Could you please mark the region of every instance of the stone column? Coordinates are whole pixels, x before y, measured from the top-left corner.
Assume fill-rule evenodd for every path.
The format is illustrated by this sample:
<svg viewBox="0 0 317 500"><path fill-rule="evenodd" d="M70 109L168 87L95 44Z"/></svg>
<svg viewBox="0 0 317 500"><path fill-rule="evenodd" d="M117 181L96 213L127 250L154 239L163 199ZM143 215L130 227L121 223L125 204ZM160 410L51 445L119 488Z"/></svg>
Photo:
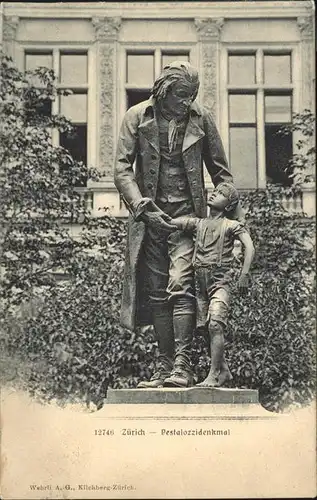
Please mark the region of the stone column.
<svg viewBox="0 0 317 500"><path fill-rule="evenodd" d="M315 102L314 91L315 78L314 69L315 65L314 48L314 37L313 16L301 16L297 18L297 24L300 32L301 40L301 66L302 83L301 108L304 109L306 108L312 110L314 109L314 100Z"/></svg>
<svg viewBox="0 0 317 500"><path fill-rule="evenodd" d="M117 17L110 18L106 17L99 17L97 18L92 18L92 23L95 30L96 48L97 57L96 58L96 73L98 93L97 98L97 109L98 128L99 136L97 140L99 152L99 169L103 174L106 180L112 180L113 174L113 166L115 150L116 108L116 76L117 42L118 34L121 24L121 18Z"/></svg>
<svg viewBox="0 0 317 500"><path fill-rule="evenodd" d="M297 24L300 32L301 40L301 73L302 77L301 84L301 111L305 109L309 109L313 112L315 105L315 96L314 92L315 82L315 64L314 41L314 24L313 16L301 16L297 18ZM316 187L316 181L313 181L302 185L303 207L304 212L311 216L315 216L316 214L315 204L316 200L316 195L315 191ZM313 137L310 144L307 145L307 148L314 146L314 137ZM315 176L314 168L311 173L314 178Z"/></svg>
<svg viewBox="0 0 317 500"><path fill-rule="evenodd" d="M14 59L15 55L15 45L16 35L18 27L19 21L19 16L3 16L3 49L6 54L10 56Z"/></svg>
<svg viewBox="0 0 317 500"><path fill-rule="evenodd" d="M202 102L205 108L211 112L216 122L218 122L219 92L219 53L220 43L219 45L221 31L224 24L224 18L197 18L195 21L195 26L197 31L200 48L200 56L202 96Z"/></svg>

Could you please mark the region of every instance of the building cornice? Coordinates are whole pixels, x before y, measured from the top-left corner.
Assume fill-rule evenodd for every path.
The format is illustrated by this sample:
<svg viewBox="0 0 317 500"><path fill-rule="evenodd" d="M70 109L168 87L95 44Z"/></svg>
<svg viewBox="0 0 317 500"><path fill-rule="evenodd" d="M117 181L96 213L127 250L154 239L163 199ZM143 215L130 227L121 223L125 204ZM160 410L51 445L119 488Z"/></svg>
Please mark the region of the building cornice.
<svg viewBox="0 0 317 500"><path fill-rule="evenodd" d="M18 16L22 18L79 18L104 17L120 17L124 19L146 19L150 18L161 19L176 19L197 18L197 12L203 18L209 17L230 18L256 18L260 17L281 18L307 16L312 14L314 7L312 1L308 0L276 1L247 1L231 0L233 1L197 2L122 2L65 2L61 3L55 2L40 3L26 2L3 2L3 11L8 16Z"/></svg>

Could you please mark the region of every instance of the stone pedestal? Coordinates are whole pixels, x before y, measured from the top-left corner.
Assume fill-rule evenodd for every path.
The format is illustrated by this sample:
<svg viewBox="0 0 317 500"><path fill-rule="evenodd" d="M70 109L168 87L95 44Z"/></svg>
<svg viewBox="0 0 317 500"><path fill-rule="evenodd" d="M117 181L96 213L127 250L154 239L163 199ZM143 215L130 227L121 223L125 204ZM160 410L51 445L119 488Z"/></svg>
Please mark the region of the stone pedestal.
<svg viewBox="0 0 317 500"><path fill-rule="evenodd" d="M205 387L192 387L188 388L171 388L149 389L109 389L107 395L107 404L259 404L258 394L258 390L244 389L212 388Z"/></svg>
<svg viewBox="0 0 317 500"><path fill-rule="evenodd" d="M130 389L109 389L105 406L97 412L98 416L132 420L170 419L175 420L224 420L231 419L235 420L275 418L279 416L266 410L259 404L258 391L249 389L240 389L192 387L190 388Z"/></svg>

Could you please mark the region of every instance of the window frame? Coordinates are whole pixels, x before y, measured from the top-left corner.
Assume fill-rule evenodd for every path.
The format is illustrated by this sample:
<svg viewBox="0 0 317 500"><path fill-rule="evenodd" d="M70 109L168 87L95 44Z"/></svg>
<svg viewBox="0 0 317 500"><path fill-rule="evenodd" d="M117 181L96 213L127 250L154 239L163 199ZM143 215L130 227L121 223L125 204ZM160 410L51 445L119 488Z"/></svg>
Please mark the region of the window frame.
<svg viewBox="0 0 317 500"><path fill-rule="evenodd" d="M126 106L127 102L126 94L126 90L139 88L141 90L147 90L148 86L135 86L127 83L127 69L126 58L128 53L139 53L144 54L149 53L153 53L154 57L154 80L158 77L161 72L162 54L165 52L179 54L183 52L189 54L189 60L193 65L197 66L198 54L196 45L191 42L178 43L165 42L167 43L153 42L146 43L142 42L136 43L127 43L120 43L118 55L118 71L117 71L119 86L117 96L117 114L119 118L117 122L117 137L119 136L120 126L126 111Z"/></svg>
<svg viewBox="0 0 317 500"><path fill-rule="evenodd" d="M53 43L48 44L27 42L20 45L17 54L17 64L23 72L25 68L25 57L26 53L39 52L47 53L52 52L52 68L59 79L60 73L60 57L62 53L87 53L87 82L84 84L72 84L68 85L58 81L56 86L60 89L71 89L75 91L85 91L87 95L87 165L92 165L97 167L97 161L98 157L97 152L97 95L96 62L96 56L95 49L89 44L67 43ZM60 99L58 98L52 102L52 114L59 114L60 104ZM57 146L59 143L59 133L55 128L52 132L52 143Z"/></svg>
<svg viewBox="0 0 317 500"><path fill-rule="evenodd" d="M290 93L292 96L292 113L300 111L300 81L301 67L299 45L298 43L287 43L282 44L273 42L267 43L251 42L249 43L223 43L221 47L220 58L220 114L219 118L221 134L225 150L230 164L230 138L229 101L228 97L230 93L254 93L256 101L256 136L257 166L256 179L257 177L257 188L265 189L267 184L266 177L265 129L265 96L268 92L275 93ZM275 85L264 83L264 55L268 54L276 55L283 54L291 54L291 71L292 81L287 84ZM256 83L239 85L230 84L228 79L229 73L229 55L234 54L250 54L255 53L255 76ZM293 134L293 151L296 152L296 134Z"/></svg>

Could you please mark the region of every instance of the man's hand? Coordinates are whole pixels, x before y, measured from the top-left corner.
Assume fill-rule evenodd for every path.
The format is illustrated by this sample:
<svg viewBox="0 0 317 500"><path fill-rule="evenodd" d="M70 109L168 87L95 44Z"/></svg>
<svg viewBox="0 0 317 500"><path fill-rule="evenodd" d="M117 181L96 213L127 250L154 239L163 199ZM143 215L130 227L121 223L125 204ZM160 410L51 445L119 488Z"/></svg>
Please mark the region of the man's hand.
<svg viewBox="0 0 317 500"><path fill-rule="evenodd" d="M178 228L171 223L171 217L169 216L156 205L154 201L149 198L143 198L139 203L135 213L136 220L142 220L145 224L150 226L159 233L167 234L174 231Z"/></svg>
<svg viewBox="0 0 317 500"><path fill-rule="evenodd" d="M146 211L142 214L142 220L148 225L159 233L170 233L177 230L177 226L171 223L172 219L166 214L162 211Z"/></svg>
<svg viewBox="0 0 317 500"><path fill-rule="evenodd" d="M250 285L251 281L249 274L241 274L238 280L237 287L238 285L238 290L243 294L245 294L247 291Z"/></svg>
<svg viewBox="0 0 317 500"><path fill-rule="evenodd" d="M183 227L187 225L186 224L187 219L185 218L180 217L171 219L171 224L175 225L177 228L181 230L185 228Z"/></svg>

